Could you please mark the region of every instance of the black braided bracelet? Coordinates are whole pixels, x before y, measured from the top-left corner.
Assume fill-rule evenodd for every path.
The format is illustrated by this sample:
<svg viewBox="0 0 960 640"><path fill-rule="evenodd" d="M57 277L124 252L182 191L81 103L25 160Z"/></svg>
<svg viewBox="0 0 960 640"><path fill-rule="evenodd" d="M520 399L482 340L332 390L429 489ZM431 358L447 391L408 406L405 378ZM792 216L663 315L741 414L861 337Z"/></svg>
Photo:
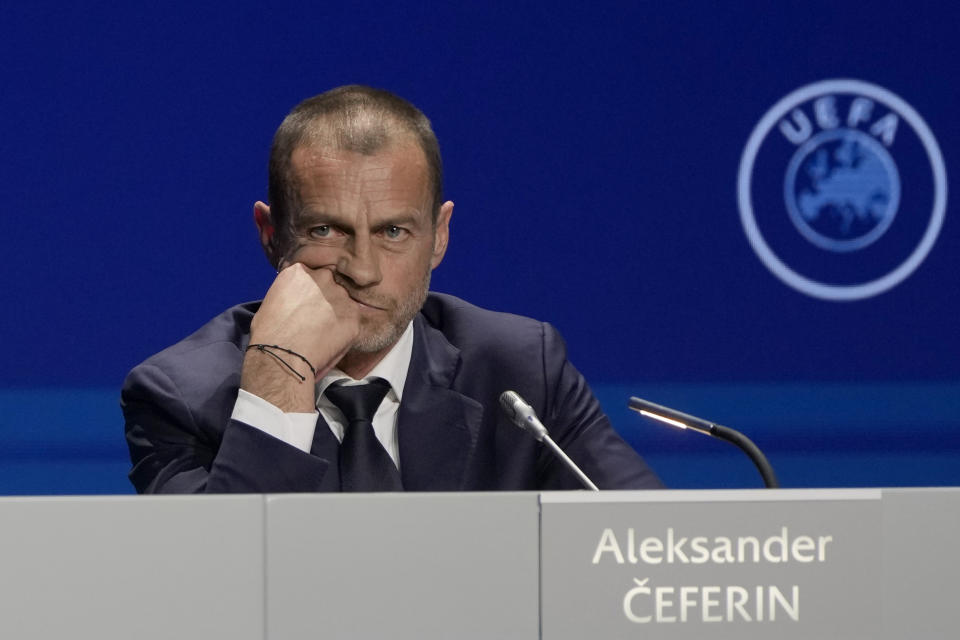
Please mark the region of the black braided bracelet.
<svg viewBox="0 0 960 640"><path fill-rule="evenodd" d="M257 344L250 344L245 351L248 351L254 348L261 352L271 356L282 364L300 379L301 383L307 379L287 362L277 354L268 349L275 349L294 356L302 360L309 368L315 379L316 376L316 370L308 360L302 355L291 350L277 345Z"/></svg>

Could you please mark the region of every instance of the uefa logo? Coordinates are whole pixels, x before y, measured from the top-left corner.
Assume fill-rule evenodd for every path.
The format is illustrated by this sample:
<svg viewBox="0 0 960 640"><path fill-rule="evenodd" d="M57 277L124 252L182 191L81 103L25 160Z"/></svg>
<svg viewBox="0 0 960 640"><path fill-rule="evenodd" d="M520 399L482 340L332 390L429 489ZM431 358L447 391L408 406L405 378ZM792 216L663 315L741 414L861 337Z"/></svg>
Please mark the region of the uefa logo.
<svg viewBox="0 0 960 640"><path fill-rule="evenodd" d="M947 186L945 166L937 142L925 122L909 104L885 89L862 81L845 79L818 82L796 90L775 104L754 128L742 155L738 178L738 199L741 221L750 244L766 267L785 284L809 296L832 301L850 301L871 297L891 289L912 274L931 251L942 226L946 208Z"/></svg>

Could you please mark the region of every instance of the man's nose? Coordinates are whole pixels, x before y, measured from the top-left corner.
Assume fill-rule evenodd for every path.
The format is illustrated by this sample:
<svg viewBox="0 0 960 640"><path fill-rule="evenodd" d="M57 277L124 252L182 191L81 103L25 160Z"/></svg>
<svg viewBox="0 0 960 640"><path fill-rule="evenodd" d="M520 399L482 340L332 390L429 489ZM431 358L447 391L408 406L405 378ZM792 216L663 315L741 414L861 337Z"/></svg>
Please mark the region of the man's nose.
<svg viewBox="0 0 960 640"><path fill-rule="evenodd" d="M381 279L378 255L371 237L367 234L358 233L354 236L347 249L341 256L337 263L337 271L348 279L356 286L361 288L377 284Z"/></svg>

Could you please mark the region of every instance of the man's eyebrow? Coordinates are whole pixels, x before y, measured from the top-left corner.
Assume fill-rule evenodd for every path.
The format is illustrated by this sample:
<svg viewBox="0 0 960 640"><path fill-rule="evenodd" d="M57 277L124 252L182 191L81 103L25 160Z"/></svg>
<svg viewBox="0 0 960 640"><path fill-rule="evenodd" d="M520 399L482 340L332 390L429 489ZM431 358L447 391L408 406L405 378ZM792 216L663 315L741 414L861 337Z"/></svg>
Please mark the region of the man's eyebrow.
<svg viewBox="0 0 960 640"><path fill-rule="evenodd" d="M378 228L389 225L406 226L413 226L419 224L424 217L420 210L408 209L395 210L372 214L370 221L371 227ZM323 210L304 208L297 214L297 226L302 227L318 224L330 224L344 227L348 229L353 227L354 221L352 216L345 217Z"/></svg>
<svg viewBox="0 0 960 640"><path fill-rule="evenodd" d="M382 216L378 216L374 226L392 225L410 225L417 224L422 217L419 211L406 210L396 212L388 213Z"/></svg>
<svg viewBox="0 0 960 640"><path fill-rule="evenodd" d="M299 211L296 218L298 225L303 225L321 223L334 223L339 224L344 222L344 219L337 215L324 210L318 210L310 208L304 208Z"/></svg>

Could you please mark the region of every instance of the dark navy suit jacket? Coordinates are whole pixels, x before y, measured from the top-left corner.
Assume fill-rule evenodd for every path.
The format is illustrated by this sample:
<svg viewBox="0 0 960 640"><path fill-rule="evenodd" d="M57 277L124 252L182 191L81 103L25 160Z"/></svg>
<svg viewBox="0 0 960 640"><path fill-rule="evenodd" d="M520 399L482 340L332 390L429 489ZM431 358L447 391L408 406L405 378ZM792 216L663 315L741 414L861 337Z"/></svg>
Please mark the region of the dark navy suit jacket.
<svg viewBox="0 0 960 640"><path fill-rule="evenodd" d="M601 489L659 488L659 480L636 453L616 434L581 375L568 361L563 340L550 325L514 315L483 310L451 296L431 293L414 322L413 352L397 420L400 463L404 490L413 491L580 489L580 484L542 444L512 424L499 409L498 396L505 390L514 389L531 404L556 441ZM130 372L122 390L122 404L133 467L129 477L139 492L191 493L339 491L337 441L321 416L308 454L253 427L231 419L252 318L260 303L250 303L230 308L184 340L145 361Z"/></svg>

